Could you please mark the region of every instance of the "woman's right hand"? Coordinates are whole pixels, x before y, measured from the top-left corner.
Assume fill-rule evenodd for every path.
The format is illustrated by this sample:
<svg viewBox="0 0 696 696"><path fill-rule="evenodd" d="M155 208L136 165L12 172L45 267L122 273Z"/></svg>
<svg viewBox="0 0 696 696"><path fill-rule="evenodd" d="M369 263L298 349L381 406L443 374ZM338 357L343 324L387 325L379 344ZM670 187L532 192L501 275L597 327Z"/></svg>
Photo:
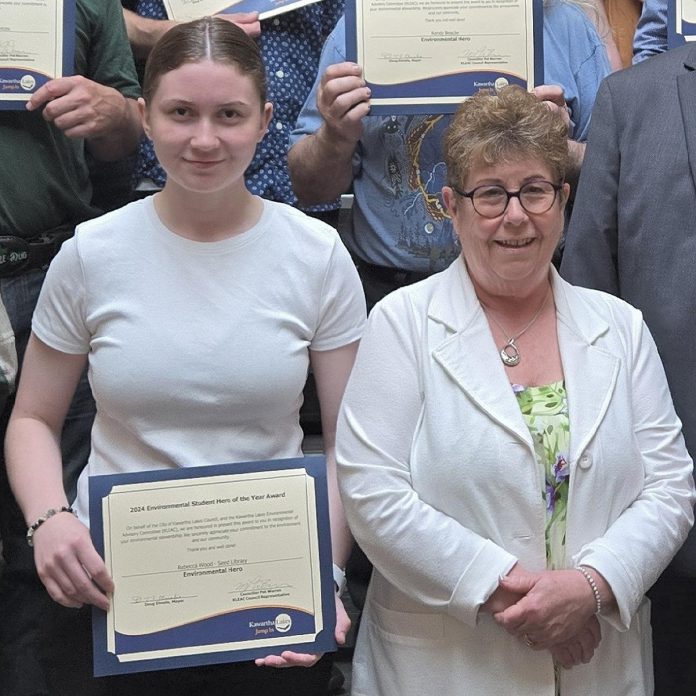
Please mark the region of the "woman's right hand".
<svg viewBox="0 0 696 696"><path fill-rule="evenodd" d="M570 669L579 664L585 664L589 663L594 654L595 650L601 641L601 628L598 620L596 616L592 616L578 634L564 642L554 646L549 650L555 662L560 665L565 669Z"/></svg>
<svg viewBox="0 0 696 696"><path fill-rule="evenodd" d="M114 590L114 585L103 561L93 546L89 532L86 526L70 513L59 513L48 519L35 531L33 539L35 564L39 576L47 591L54 601L68 608L78 608L86 604L91 604L106 611L109 607L109 594Z"/></svg>

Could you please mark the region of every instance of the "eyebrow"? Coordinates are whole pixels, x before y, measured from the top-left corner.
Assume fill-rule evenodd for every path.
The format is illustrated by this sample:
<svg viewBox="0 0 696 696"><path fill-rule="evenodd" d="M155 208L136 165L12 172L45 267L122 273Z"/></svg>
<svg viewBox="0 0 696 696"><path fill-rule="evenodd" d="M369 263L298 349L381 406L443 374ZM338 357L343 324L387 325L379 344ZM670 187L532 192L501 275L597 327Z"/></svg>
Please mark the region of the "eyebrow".
<svg viewBox="0 0 696 696"><path fill-rule="evenodd" d="M167 105L172 104L190 106L195 106L197 102L188 100L184 98L173 97L163 100L163 104ZM225 108L239 106L248 106L250 103L240 100L235 101L226 102L215 105L219 108Z"/></svg>

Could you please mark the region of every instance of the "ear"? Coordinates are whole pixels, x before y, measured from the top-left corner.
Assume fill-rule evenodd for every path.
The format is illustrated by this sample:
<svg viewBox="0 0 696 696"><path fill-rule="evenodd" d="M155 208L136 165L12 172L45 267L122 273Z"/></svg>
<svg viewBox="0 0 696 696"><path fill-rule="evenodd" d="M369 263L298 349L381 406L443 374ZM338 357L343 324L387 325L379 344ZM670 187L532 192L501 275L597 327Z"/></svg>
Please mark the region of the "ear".
<svg viewBox="0 0 696 696"><path fill-rule="evenodd" d="M445 207L450 216L453 217L456 215L458 202L458 198L452 188L448 186L444 186L442 189L442 196Z"/></svg>
<svg viewBox="0 0 696 696"><path fill-rule="evenodd" d="M144 99L141 96L137 101L138 109L140 117L143 130L146 136L150 139L150 128L148 116L148 111L146 103Z"/></svg>
<svg viewBox="0 0 696 696"><path fill-rule="evenodd" d="M564 183L560 192L560 198L562 210L568 202L570 195L570 191L571 191L569 183L565 182Z"/></svg>
<svg viewBox="0 0 696 696"><path fill-rule="evenodd" d="M262 118L262 124L261 133L259 141L262 140L266 133L271 120L273 115L273 106L271 102L266 102L263 109Z"/></svg>

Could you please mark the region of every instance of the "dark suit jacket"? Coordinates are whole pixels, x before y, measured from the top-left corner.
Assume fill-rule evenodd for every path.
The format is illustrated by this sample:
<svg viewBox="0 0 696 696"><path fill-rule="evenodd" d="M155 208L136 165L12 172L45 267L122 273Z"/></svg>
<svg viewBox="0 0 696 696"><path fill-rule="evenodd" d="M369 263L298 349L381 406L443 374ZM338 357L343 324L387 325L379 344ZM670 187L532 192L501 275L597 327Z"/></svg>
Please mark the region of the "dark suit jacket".
<svg viewBox="0 0 696 696"><path fill-rule="evenodd" d="M608 77L601 85L594 108L586 152L560 273L572 283L605 290L621 297L642 310L662 357L678 415L682 418L685 440L693 458L696 450L696 46L685 45ZM696 534L694 530L672 565L674 572L696 577Z"/></svg>

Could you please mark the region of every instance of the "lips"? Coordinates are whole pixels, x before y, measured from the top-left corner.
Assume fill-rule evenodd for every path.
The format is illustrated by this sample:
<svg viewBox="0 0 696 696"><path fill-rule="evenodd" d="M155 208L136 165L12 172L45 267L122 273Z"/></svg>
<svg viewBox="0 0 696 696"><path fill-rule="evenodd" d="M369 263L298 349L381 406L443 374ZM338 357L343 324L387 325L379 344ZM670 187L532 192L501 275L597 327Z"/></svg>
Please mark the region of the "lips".
<svg viewBox="0 0 696 696"><path fill-rule="evenodd" d="M533 238L527 238L523 239L496 240L496 244L505 248L522 248L530 245L536 240Z"/></svg>

